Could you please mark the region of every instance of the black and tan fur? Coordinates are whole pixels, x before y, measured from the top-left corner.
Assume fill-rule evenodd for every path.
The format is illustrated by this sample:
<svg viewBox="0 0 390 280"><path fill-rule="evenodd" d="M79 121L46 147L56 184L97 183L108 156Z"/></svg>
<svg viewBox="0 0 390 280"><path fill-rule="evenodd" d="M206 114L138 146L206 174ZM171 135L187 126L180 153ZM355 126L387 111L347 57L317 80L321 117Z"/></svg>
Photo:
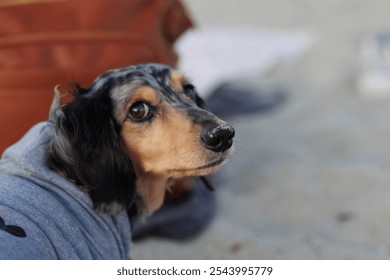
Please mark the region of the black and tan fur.
<svg viewBox="0 0 390 280"><path fill-rule="evenodd" d="M232 151L233 128L205 109L205 104L198 95L194 86L190 84L183 74L164 65L156 64L145 64L109 71L103 74L87 89L76 86L74 92L75 97L73 101L61 107L58 92L52 107L50 120L55 123L55 133L47 152L47 161L50 167L72 180L90 195L97 210L112 214L129 208L138 199L147 212L151 213L162 205L167 190L178 184L186 184L185 178L196 176L204 176L217 170L228 158Z"/></svg>

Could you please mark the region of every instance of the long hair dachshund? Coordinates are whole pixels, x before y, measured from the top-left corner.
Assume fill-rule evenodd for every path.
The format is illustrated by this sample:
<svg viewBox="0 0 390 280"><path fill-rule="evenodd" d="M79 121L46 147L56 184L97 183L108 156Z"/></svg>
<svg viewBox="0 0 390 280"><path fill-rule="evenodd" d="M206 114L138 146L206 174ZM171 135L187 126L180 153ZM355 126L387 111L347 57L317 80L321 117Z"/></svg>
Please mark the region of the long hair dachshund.
<svg viewBox="0 0 390 280"><path fill-rule="evenodd" d="M176 185L185 183L183 178L206 175L215 171L226 162L232 152L234 129L206 109L204 101L199 97L194 86L179 72L167 66L159 64L143 64L109 71L98 77L89 88L85 89L75 84L73 92L75 98L69 103L62 106L58 89L50 112L50 120L55 123L55 134L50 143L46 156L49 167L59 172L74 182L90 195L96 209L110 214L129 209L134 203L150 214L162 205L167 191Z"/></svg>

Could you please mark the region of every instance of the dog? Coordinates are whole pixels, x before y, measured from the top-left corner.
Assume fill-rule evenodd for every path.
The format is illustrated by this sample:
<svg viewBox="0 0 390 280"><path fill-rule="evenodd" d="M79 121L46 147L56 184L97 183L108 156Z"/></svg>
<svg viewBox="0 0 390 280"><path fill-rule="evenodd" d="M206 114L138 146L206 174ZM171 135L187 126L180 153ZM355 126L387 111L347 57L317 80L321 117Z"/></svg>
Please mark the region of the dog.
<svg viewBox="0 0 390 280"><path fill-rule="evenodd" d="M74 83L71 91L75 97L66 103L57 86L48 120L35 125L17 142L4 152L0 161L0 259L130 259L132 239L142 221L145 226L165 211L189 201L188 198L199 198L204 189L194 188L192 194L169 204L155 215L150 216L166 202L180 192L190 189L198 175L208 187L207 175L214 172L227 162L234 149L233 140L235 132L232 127L207 110L204 102L199 96L195 88L181 72L160 64L142 64L109 71L101 75L86 89ZM187 220L183 224L186 229L191 220Z"/></svg>
<svg viewBox="0 0 390 280"><path fill-rule="evenodd" d="M196 89L182 73L168 66L160 64L142 64L108 71L97 78L89 88L83 88L76 84L72 87L74 98L69 104L61 105L61 94L57 88L50 112L49 121L54 123L55 131L46 151L46 162L49 167L73 182L91 197L95 210L113 215L137 205L138 212L150 214L160 208L166 198L166 194L179 188L184 188L191 182L190 178L200 176L208 186L205 176L215 172L228 160L234 149L233 140L235 132L231 126L207 110L205 102L199 96Z"/></svg>

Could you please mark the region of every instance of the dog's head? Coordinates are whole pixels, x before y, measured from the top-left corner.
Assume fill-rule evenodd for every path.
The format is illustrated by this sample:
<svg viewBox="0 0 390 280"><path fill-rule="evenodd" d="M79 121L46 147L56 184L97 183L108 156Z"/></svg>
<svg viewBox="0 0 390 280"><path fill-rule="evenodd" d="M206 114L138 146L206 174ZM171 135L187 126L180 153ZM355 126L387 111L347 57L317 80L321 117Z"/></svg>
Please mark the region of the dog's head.
<svg viewBox="0 0 390 280"><path fill-rule="evenodd" d="M140 197L143 204L149 214L161 206L167 187L176 179L192 176L204 176L217 170L227 159L232 151L234 129L229 125L205 109L205 104L198 95L194 86L179 72L167 66L158 64L144 64L109 71L99 76L88 89L75 87L74 100L61 108L58 93L53 104L50 119L55 122L55 134L48 147L47 160L50 167L60 172L73 181L90 194L96 209L110 213L115 213L130 207L136 196Z"/></svg>

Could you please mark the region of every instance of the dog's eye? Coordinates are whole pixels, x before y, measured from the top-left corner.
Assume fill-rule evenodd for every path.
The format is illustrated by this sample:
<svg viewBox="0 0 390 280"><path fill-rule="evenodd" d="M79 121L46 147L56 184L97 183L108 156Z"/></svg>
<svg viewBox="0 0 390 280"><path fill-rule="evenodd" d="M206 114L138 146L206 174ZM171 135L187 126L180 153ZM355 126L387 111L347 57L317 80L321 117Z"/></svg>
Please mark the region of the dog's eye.
<svg viewBox="0 0 390 280"><path fill-rule="evenodd" d="M152 109L148 103L141 101L137 101L139 102L136 102L130 107L129 112L129 118L132 120L137 122L149 120L153 115Z"/></svg>

